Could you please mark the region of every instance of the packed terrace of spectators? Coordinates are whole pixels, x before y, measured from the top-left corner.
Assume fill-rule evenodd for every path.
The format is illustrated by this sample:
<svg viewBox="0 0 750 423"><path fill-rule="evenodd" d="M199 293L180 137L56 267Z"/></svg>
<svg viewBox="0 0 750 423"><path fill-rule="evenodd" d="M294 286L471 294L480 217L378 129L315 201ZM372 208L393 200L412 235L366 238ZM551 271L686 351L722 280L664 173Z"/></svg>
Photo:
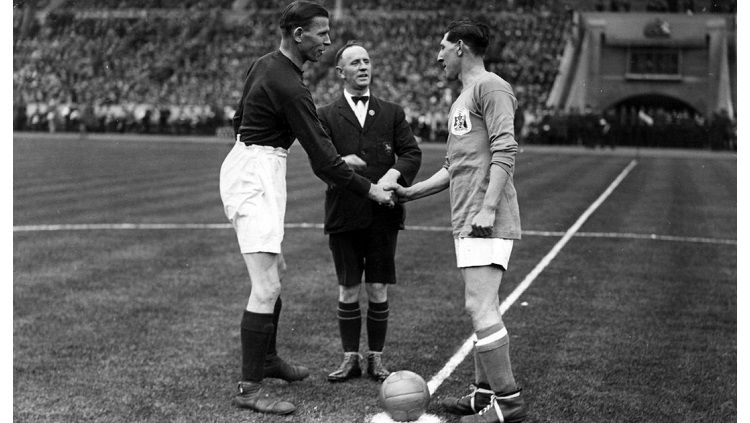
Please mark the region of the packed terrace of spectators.
<svg viewBox="0 0 750 423"><path fill-rule="evenodd" d="M223 0L215 3L204 0L66 0L38 2L35 13L23 14L24 2L16 2L14 17L14 128L20 130L68 130L212 134L228 123L239 100L244 73L253 59L278 48L278 12L288 1L270 0ZM335 0L321 2L334 12L332 35L333 45L318 64L307 63L304 75L317 105L327 104L340 94L341 86L335 77L333 58L336 49L348 40L357 38L368 48L373 64L373 93L401 104L421 140L444 140L446 115L457 88L443 79L436 58L440 39L447 24L456 17L469 16L484 18L495 31L486 59L488 68L513 84L521 111L533 121L545 114L544 103L556 76L560 57L571 28L573 6L553 0L528 0L488 2L479 0L459 0L447 8L441 0L363 0L342 3L347 7L338 9ZM597 2L580 1L573 5L596 8ZM612 7L624 7L625 0L614 0ZM643 10L649 2L632 2Z"/></svg>

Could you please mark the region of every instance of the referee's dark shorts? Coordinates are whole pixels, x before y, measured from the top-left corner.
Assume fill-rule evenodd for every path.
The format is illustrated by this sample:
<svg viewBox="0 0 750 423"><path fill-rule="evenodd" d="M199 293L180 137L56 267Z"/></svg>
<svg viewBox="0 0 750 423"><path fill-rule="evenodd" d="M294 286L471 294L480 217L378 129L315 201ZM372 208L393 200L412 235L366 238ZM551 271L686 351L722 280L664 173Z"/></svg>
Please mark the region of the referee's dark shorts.
<svg viewBox="0 0 750 423"><path fill-rule="evenodd" d="M398 229L384 229L374 224L364 229L329 234L329 246L331 250L339 284L348 287L360 285L362 281L362 273L365 272L365 283L396 284L395 259Z"/></svg>

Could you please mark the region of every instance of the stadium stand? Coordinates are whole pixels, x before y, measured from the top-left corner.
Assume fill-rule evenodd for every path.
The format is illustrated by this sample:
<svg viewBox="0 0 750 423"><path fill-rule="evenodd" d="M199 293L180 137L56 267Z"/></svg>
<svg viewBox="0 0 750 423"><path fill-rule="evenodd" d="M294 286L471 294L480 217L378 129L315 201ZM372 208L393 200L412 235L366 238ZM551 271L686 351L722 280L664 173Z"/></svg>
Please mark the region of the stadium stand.
<svg viewBox="0 0 750 423"><path fill-rule="evenodd" d="M253 59L276 48L277 12L286 1L272 0L186 0L66 0L60 1L14 2L13 37L14 130L214 134L226 127L239 99L242 76ZM308 64L304 74L317 105L329 103L340 92L332 66L336 48L351 38L363 41L375 63L373 90L401 104L421 141L444 141L448 110L458 86L442 80L436 58L441 29L456 16L480 16L497 30L487 55L487 67L513 84L519 103L517 116L518 136L529 142L592 144L591 139L617 146L627 142L625 135L607 136L599 122L604 116L589 116L583 111L555 111L544 106L560 67L566 40L573 36L574 13L578 10L646 11L656 1L576 1L564 3L550 0L495 1L459 0L449 5L440 0L359 0L348 2L322 1L336 16L332 31L334 45L318 64ZM696 125L727 121L724 117L698 117L686 111L650 109L650 113L661 125ZM702 1L669 1L659 6L681 13L736 12L736 3L721 2L721 9ZM610 128L625 126L633 119L629 110L605 118ZM732 141L711 143L721 147ZM563 130L556 126L564 120ZM695 146L707 146L695 140Z"/></svg>

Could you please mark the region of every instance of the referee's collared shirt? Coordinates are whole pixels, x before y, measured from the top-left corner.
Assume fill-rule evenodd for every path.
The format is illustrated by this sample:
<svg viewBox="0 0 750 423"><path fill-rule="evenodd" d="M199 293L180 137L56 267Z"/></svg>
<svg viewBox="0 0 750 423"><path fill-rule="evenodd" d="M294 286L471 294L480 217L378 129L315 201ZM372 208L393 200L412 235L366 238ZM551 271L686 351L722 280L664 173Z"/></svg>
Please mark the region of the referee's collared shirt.
<svg viewBox="0 0 750 423"><path fill-rule="evenodd" d="M238 112L240 141L249 144L263 145L288 149L296 138L308 154L312 168L316 175L328 183L344 187L363 196L369 191L370 183L367 179L354 173L341 158L320 123L312 97L302 79L302 70L278 50L263 56L254 62L248 70L243 90L243 95Z"/></svg>
<svg viewBox="0 0 750 423"><path fill-rule="evenodd" d="M369 104L370 93L369 89L362 95L368 97L368 102L359 102L355 103L352 98L354 96L345 89L344 90L344 96L359 122L361 127L364 127L364 125Z"/></svg>

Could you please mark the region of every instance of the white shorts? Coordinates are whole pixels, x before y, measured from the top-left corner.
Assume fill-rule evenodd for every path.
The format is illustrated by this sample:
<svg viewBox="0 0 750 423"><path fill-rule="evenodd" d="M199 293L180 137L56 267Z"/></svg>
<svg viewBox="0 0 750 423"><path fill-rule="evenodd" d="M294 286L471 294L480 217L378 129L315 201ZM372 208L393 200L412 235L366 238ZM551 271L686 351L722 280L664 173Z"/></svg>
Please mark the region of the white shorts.
<svg viewBox="0 0 750 423"><path fill-rule="evenodd" d="M287 150L268 146L246 145L238 140L222 164L220 174L220 193L226 215L235 229L240 248L242 253L264 252L280 254L284 231L284 220L286 205L286 164Z"/></svg>
<svg viewBox="0 0 750 423"><path fill-rule="evenodd" d="M493 238L456 238L454 240L457 264L458 268L481 266L486 266L494 264L500 266L505 270L507 270L510 257L513 245L513 239Z"/></svg>

